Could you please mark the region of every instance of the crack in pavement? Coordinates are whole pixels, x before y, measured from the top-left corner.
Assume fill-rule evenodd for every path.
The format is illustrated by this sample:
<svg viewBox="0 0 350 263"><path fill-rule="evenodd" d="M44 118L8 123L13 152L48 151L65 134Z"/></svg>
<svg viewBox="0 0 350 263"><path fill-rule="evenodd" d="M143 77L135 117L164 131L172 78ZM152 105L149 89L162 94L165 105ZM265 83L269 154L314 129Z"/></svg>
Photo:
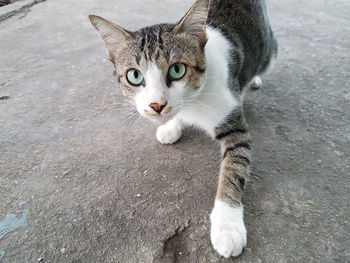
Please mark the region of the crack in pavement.
<svg viewBox="0 0 350 263"><path fill-rule="evenodd" d="M0 16L0 22L2 22L14 16L19 14L24 13L24 16L29 12L31 7L40 3L47 1L48 0L35 0L21 7L4 14Z"/></svg>
<svg viewBox="0 0 350 263"><path fill-rule="evenodd" d="M161 260L164 255L164 253L168 243L173 239L179 235L183 232L188 228L190 227L190 219L187 220L187 221L177 227L169 236L164 239L162 243L163 243L162 246L160 253L155 257L154 256L155 262L159 262L156 260Z"/></svg>

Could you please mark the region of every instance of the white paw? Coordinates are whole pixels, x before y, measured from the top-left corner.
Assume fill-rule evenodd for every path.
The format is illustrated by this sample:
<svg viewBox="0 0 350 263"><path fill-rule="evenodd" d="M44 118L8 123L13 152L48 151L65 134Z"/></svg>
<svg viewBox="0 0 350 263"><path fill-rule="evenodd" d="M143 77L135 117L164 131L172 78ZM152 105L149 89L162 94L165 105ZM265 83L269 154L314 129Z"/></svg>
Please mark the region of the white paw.
<svg viewBox="0 0 350 263"><path fill-rule="evenodd" d="M254 89L258 89L261 88L262 84L262 81L260 77L259 76L255 76L257 77L254 77L252 81L251 80L251 84L250 87Z"/></svg>
<svg viewBox="0 0 350 263"><path fill-rule="evenodd" d="M170 121L170 122L164 125L159 126L157 130L156 136L158 141L163 144L172 144L179 140L180 136L181 138L182 132L181 127Z"/></svg>
<svg viewBox="0 0 350 263"><path fill-rule="evenodd" d="M247 237L246 230L243 219L243 207L233 207L226 203L216 199L214 208L210 216L211 222L211 241L214 248L220 255L226 258L233 257L240 255L247 242Z"/></svg>

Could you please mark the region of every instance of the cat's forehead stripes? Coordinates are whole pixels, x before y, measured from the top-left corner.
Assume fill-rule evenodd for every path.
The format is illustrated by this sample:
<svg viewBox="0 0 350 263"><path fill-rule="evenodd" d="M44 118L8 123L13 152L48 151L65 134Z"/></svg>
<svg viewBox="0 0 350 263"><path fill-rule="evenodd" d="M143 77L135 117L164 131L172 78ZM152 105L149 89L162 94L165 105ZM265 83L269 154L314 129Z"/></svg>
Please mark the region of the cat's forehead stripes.
<svg viewBox="0 0 350 263"><path fill-rule="evenodd" d="M165 32L170 32L173 27L172 25L164 24L148 27L143 28L135 33L137 53L135 58L138 65L143 57L146 61L150 60L156 62L162 54L169 61L169 54L164 47L164 43L163 34Z"/></svg>

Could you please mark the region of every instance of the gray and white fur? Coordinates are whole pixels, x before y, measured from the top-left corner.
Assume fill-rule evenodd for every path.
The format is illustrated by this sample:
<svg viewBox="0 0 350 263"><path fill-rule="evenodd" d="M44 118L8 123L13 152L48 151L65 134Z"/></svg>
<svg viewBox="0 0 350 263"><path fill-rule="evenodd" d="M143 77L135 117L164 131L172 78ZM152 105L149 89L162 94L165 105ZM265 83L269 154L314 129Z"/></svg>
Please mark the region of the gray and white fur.
<svg viewBox="0 0 350 263"><path fill-rule="evenodd" d="M261 87L261 76L267 72L277 55L277 43L273 35L266 12L265 2L261 0L197 0L183 18L177 24L160 24L144 28L134 32L130 32L100 17L90 15L91 22L98 31L106 44L108 57L115 66L120 86L124 96L137 110L141 115L154 121L165 124L158 127L156 137L158 141L164 144L173 144L181 137L183 127L187 125L199 127L221 144L222 157L215 203L211 216L211 239L214 249L223 257L238 256L246 245L246 230L243 219L243 207L241 201L251 162L251 137L243 113L242 106L245 93L248 87Z"/></svg>

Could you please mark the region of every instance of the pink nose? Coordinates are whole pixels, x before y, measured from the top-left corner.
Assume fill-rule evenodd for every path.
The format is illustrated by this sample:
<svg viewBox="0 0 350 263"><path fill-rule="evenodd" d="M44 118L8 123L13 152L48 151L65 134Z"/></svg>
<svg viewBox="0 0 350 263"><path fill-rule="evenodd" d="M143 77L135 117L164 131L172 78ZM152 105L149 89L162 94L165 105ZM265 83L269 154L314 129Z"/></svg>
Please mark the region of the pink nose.
<svg viewBox="0 0 350 263"><path fill-rule="evenodd" d="M153 110L159 114L161 113L164 108L167 104L167 101L166 103L162 105L163 104L156 103L152 103L149 105Z"/></svg>

